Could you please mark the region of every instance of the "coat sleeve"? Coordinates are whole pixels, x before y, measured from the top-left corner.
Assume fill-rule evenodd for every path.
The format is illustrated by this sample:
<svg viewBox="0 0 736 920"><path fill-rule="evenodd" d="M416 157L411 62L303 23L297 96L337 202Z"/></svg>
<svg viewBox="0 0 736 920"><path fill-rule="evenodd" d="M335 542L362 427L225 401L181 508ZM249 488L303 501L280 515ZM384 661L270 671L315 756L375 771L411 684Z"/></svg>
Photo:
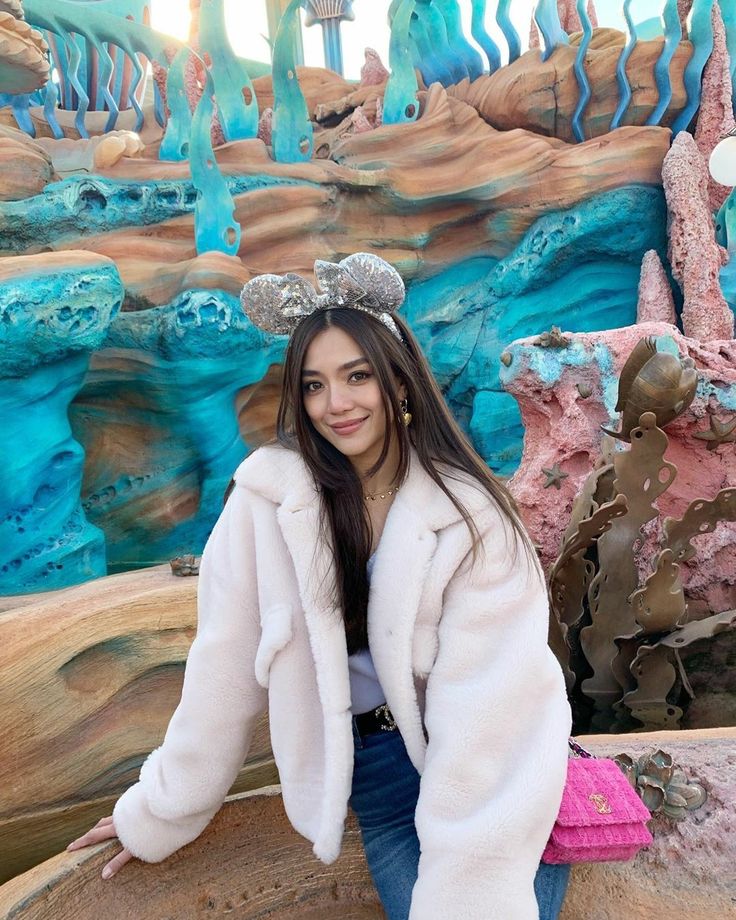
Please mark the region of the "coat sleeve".
<svg viewBox="0 0 736 920"><path fill-rule="evenodd" d="M218 810L247 755L256 720L266 707L266 693L254 678L254 659L259 637L259 625L253 541L253 524L245 488L235 487L205 547L201 561L198 588L198 630L187 659L181 700L171 719L162 745L151 753L143 765L138 782L124 793L114 808L113 819L119 839L136 857L149 862L158 862L198 836Z"/></svg>
<svg viewBox="0 0 736 920"><path fill-rule="evenodd" d="M455 920L538 920L538 910L532 882L558 810L566 774L570 712L561 669L547 645L548 611L546 588L536 559L528 561L525 551L494 505L475 518L485 551L474 564L468 554L445 589L437 658L427 684L425 716L428 744L415 819L421 847L418 879L413 892L410 920L445 917Z"/></svg>

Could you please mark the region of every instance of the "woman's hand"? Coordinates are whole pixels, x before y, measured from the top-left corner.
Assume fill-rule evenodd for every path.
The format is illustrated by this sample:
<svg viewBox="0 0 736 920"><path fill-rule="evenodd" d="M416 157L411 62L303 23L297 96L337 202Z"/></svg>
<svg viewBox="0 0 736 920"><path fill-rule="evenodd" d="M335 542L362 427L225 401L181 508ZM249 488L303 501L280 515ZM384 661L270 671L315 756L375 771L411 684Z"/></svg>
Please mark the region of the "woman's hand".
<svg viewBox="0 0 736 920"><path fill-rule="evenodd" d="M73 841L66 847L70 851L78 849L117 837L117 835L112 816L103 817L91 830ZM102 879L109 879L134 857L128 849L124 849L105 865L102 871Z"/></svg>

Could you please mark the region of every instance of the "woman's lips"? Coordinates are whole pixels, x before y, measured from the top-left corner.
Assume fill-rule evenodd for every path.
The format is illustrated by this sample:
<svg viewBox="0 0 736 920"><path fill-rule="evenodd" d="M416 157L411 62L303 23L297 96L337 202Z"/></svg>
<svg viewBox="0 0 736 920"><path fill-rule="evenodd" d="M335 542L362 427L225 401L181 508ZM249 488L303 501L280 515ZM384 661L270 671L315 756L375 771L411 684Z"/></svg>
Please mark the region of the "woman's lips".
<svg viewBox="0 0 736 920"><path fill-rule="evenodd" d="M366 419L362 418L349 423L337 425L331 425L332 430L338 435L343 436L349 435L358 430Z"/></svg>

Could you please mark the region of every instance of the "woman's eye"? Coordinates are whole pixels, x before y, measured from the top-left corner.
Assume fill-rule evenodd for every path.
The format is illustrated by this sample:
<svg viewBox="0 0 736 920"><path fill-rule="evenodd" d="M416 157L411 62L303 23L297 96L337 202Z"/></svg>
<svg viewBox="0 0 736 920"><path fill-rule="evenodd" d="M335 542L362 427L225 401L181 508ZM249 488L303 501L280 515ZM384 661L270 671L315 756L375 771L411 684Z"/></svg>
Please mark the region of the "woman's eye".
<svg viewBox="0 0 736 920"><path fill-rule="evenodd" d="M351 375L351 379L357 378L359 383L363 380L367 379L372 375L368 372L361 371L359 372L355 372Z"/></svg>
<svg viewBox="0 0 736 920"><path fill-rule="evenodd" d="M302 385L304 393L312 393L317 392L315 388L320 386L319 382L315 381L310 381Z"/></svg>

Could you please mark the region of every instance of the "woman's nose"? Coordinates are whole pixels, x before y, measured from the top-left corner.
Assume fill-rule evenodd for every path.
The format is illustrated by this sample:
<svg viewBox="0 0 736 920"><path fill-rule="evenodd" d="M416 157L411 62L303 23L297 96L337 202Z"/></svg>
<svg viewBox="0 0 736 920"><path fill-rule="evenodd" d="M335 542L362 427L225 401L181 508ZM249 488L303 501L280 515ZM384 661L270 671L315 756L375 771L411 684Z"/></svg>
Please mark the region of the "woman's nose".
<svg viewBox="0 0 736 920"><path fill-rule="evenodd" d="M349 391L339 386L329 388L329 411L335 414L339 414L348 410L353 406L354 402Z"/></svg>

